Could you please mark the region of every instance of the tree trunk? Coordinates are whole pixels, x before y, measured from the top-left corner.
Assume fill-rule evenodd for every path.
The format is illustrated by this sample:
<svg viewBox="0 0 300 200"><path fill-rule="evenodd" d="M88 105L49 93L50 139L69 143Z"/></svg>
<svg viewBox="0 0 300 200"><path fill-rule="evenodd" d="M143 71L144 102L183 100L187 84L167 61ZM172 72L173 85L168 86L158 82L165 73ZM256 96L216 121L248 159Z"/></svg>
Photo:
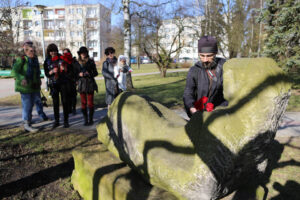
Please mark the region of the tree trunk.
<svg viewBox="0 0 300 200"><path fill-rule="evenodd" d="M256 56L260 57L261 51L261 44L262 30L262 22L260 21L259 31L259 35L258 48L258 53L257 51L258 55ZM264 0L261 0L260 3L260 15L262 13L263 1Z"/></svg>
<svg viewBox="0 0 300 200"><path fill-rule="evenodd" d="M124 54L128 59L128 65L131 66L131 45L131 25L130 16L130 12L129 8L130 0L122 0L123 9L124 25ZM127 85L126 83L128 90L133 89L131 74L127 73Z"/></svg>

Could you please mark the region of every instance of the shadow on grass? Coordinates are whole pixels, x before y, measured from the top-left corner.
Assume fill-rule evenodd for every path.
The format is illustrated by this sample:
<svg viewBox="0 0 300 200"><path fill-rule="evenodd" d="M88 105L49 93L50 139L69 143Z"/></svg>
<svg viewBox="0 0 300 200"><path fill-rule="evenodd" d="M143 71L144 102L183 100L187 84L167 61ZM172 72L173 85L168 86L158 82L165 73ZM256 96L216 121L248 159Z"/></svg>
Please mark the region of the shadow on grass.
<svg viewBox="0 0 300 200"><path fill-rule="evenodd" d="M14 172L11 170L22 171L24 165L18 166L19 162L26 164L25 169L30 166L30 171L34 172L33 174L25 177L23 174L28 174L27 171L22 172L15 177L9 179L16 180L8 183L4 182L7 180L0 180L0 199L4 197L12 197L20 192L25 193L29 191L46 185L62 178L70 177L74 168L73 159L70 159L65 162L59 160L64 160L71 156L69 152L78 147L95 145L95 142L89 142L97 136L95 134L88 137L84 136L77 137L74 133L68 133L62 132L54 134L53 132L39 132L41 133L23 135L23 133L7 138L6 144L0 146L2 148L6 148L10 149L11 156L3 157L4 154L1 155L0 163L2 167L8 166L12 164L17 166L10 166L12 169L1 171L1 177L5 177L7 172L9 176L14 176ZM39 151L38 150L40 146L34 146L37 145L42 145L47 143L48 140L48 149ZM45 164L47 166L45 169L44 164L40 167L40 162ZM61 162L63 162L52 167L53 164ZM18 140L15 142L12 140ZM23 152L27 153L22 154ZM25 146L30 145L32 146Z"/></svg>
<svg viewBox="0 0 300 200"><path fill-rule="evenodd" d="M139 171L148 182L149 180L147 156L150 150L156 148L163 148L173 153L190 154L196 154L208 167L219 185L216 192L212 198L221 198L234 191L238 190L236 195L243 194L243 185L247 183L253 177L261 176L261 172L256 169L258 165L267 160L271 161L274 155L264 153L275 145L269 141L273 141L276 132L270 131L262 133L255 139L246 144L242 150L237 154L234 153L206 128L215 120L226 115L235 113L261 92L270 86L275 84L279 81L286 82L290 82L280 74L279 76L270 76L232 107L216 111L209 116L203 124L202 113L196 113L191 120L186 126L186 132L188 136L193 144L194 148L190 148L175 146L165 141L155 140L157 141L146 141L144 147L143 153L144 159L144 163L139 166L135 166L133 162L127 154L127 144L124 140L122 122L122 115L121 111L126 99L133 95L130 93L124 93L120 98L118 103L117 122L117 129L115 132L112 123L107 119L107 125L110 131L110 136L118 150L121 160L126 161L130 167ZM268 191L266 185L269 181L270 173L274 168L270 167L263 177L258 179L259 181L254 184L254 188L261 184L265 190L265 199ZM147 87L148 93L163 93L164 84L163 86ZM284 105L282 105L277 112L275 117L282 118ZM292 165L299 166L299 162L287 162L285 166ZM256 195L253 189L246 195L250 197ZM273 124L273 130L277 130L279 124ZM282 152L279 151L276 161L277 163ZM223 166L234 166L228 169ZM172 87L176 89L176 82ZM175 91L170 89L167 93ZM284 96L286 101L289 96ZM160 117L160 112L156 114ZM251 151L251 155L247 154Z"/></svg>
<svg viewBox="0 0 300 200"><path fill-rule="evenodd" d="M74 168L74 164L73 159L69 159L68 161L49 168L40 171L31 175L9 183L0 186L0 198L8 197L16 194L20 192L24 192L37 188L55 181L61 178L70 177Z"/></svg>

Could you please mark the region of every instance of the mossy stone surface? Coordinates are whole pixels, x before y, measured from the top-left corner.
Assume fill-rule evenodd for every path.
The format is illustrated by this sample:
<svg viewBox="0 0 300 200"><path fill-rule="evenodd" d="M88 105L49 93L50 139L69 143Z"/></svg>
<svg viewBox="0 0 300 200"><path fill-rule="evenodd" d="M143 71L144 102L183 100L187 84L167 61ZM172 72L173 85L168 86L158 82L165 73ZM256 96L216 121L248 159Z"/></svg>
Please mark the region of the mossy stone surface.
<svg viewBox="0 0 300 200"><path fill-rule="evenodd" d="M229 102L229 107L217 108L214 112L195 113L188 123L172 111L165 107L148 99L126 92L119 95L110 108L107 115L100 123L97 128L98 138L112 153L120 158L152 184L171 192L180 199L216 199L224 196L236 189L241 182L257 171L257 166L267 159L265 150L273 139L277 130L279 121L282 116L288 102L290 84L283 73L273 60L265 58L257 59L232 59L224 64L224 96Z"/></svg>
<svg viewBox="0 0 300 200"><path fill-rule="evenodd" d="M136 200L152 200L157 199L176 200L176 197L169 193L159 188L153 186L143 180L139 174L131 169L113 155L102 145L93 145L95 146L86 147L73 151L73 155L75 164L75 168L72 174L71 181L75 190L77 190L83 199L88 200L129 200L127 199Z"/></svg>

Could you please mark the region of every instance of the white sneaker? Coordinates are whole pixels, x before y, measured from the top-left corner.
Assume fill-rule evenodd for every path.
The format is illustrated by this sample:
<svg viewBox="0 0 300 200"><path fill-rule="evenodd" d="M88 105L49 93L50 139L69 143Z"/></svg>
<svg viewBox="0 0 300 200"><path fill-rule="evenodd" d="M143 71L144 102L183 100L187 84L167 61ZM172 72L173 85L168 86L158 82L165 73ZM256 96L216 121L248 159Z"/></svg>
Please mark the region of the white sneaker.
<svg viewBox="0 0 300 200"><path fill-rule="evenodd" d="M30 125L27 123L25 123L24 126L25 131L32 132L30 133L35 133L39 130L35 128L34 128Z"/></svg>

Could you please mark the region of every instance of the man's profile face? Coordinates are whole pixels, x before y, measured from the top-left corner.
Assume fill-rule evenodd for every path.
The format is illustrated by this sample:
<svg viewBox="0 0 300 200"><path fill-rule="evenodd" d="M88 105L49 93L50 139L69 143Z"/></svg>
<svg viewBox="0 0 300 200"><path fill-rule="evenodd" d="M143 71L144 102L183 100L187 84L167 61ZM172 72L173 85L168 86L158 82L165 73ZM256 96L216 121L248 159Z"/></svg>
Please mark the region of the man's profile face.
<svg viewBox="0 0 300 200"><path fill-rule="evenodd" d="M200 60L205 68L209 68L212 64L215 56L217 54L213 53L199 53Z"/></svg>
<svg viewBox="0 0 300 200"><path fill-rule="evenodd" d="M35 56L35 52L34 48L29 46L25 46L24 48L25 54L27 57L32 58Z"/></svg>

